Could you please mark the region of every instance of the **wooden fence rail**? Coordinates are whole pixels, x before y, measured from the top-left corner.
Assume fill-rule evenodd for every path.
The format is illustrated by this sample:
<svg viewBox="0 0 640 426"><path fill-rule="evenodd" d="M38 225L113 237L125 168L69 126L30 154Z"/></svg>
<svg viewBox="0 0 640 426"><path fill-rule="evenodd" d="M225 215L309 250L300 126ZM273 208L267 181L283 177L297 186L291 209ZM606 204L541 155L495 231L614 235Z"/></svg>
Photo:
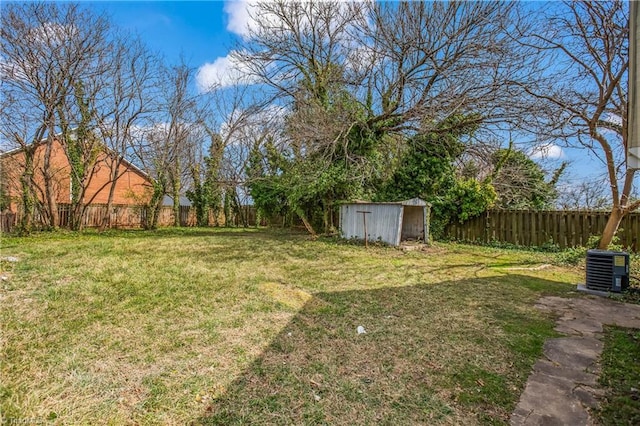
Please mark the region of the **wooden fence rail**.
<svg viewBox="0 0 640 426"><path fill-rule="evenodd" d="M111 228L142 228L146 222L147 212L143 206L120 205L113 205L110 211L106 205L89 205L86 210L83 222L84 228L97 228L103 226L104 219L108 216ZM213 214L209 214L209 225L226 224L234 226L243 226L245 222L249 226L255 226L257 220L256 209L252 206L241 206L243 219L236 214L225 220L224 215L215 218ZM180 206L179 215L180 226L193 226L197 224L195 209L190 206ZM18 214L10 212L0 213L0 232L11 232L15 227L19 219ZM172 206L162 206L158 218L158 226L162 227L174 225L174 212ZM70 211L70 205L61 203L58 207L59 219L59 227L69 227ZM37 227L40 223L38 214L33 220Z"/></svg>
<svg viewBox="0 0 640 426"><path fill-rule="evenodd" d="M491 210L482 215L462 223L451 223L445 230L445 236L455 240L487 243L496 241L526 246L541 246L553 244L563 248L579 246L586 246L589 238L594 235L601 235L609 216L609 212L595 211L523 211ZM633 213L624 217L617 235L622 246L637 253L640 249L640 213Z"/></svg>

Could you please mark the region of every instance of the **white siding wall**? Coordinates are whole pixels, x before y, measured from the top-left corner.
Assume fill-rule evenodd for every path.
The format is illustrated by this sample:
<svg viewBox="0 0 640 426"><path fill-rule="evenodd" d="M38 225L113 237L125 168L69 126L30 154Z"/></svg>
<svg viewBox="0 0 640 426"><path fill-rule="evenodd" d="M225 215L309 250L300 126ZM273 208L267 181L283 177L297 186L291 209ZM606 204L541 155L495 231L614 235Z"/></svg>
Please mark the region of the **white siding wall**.
<svg viewBox="0 0 640 426"><path fill-rule="evenodd" d="M375 241L379 240L394 246L400 245L400 234L402 223L402 205L384 204L366 204L345 204L340 207L340 226L343 238L354 238L364 240L363 214L357 211L368 211L372 213L366 214L368 241Z"/></svg>

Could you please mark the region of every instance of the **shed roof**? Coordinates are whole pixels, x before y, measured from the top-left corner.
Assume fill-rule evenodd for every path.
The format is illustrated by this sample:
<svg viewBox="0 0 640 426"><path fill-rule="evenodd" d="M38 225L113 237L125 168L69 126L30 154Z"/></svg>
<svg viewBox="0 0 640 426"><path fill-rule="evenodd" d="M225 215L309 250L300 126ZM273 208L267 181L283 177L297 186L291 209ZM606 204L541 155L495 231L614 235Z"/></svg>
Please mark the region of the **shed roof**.
<svg viewBox="0 0 640 426"><path fill-rule="evenodd" d="M344 203L345 205L352 204L358 204L381 205L393 205L416 206L429 206L431 204L417 197L407 200L392 202L377 202L357 200L349 203Z"/></svg>

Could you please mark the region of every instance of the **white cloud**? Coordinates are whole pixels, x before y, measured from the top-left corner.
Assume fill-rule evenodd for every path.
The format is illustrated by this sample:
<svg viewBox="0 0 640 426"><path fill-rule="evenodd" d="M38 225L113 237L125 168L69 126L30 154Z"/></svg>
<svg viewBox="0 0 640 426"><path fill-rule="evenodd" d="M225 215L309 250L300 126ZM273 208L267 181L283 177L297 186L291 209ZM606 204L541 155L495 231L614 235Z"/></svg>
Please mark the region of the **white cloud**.
<svg viewBox="0 0 640 426"><path fill-rule="evenodd" d="M222 88L229 87L240 84L251 84L255 83L257 79L251 76L247 67L234 60L232 56L232 52L224 57L220 57L211 63L206 63L199 68L196 75L196 83L200 92L205 92L210 91L216 88Z"/></svg>
<svg viewBox="0 0 640 426"><path fill-rule="evenodd" d="M564 151L560 146L553 144L548 144L533 148L529 153L529 157L533 159L553 160L557 160L566 158Z"/></svg>
<svg viewBox="0 0 640 426"><path fill-rule="evenodd" d="M223 10L228 16L227 30L246 39L250 36L250 31L258 29L258 20L263 24L269 24L269 26L277 27L281 25L282 19L275 14L260 8L256 1L238 0L229 0L225 2ZM339 11L345 13L349 10L350 4L354 0L340 0ZM309 25L309 21L303 18L302 25ZM293 3L299 0L289 0ZM365 2L371 0L359 0ZM363 18L367 19L364 15Z"/></svg>
<svg viewBox="0 0 640 426"><path fill-rule="evenodd" d="M224 10L228 15L228 19L227 30L245 38L249 36L250 29L255 28L256 22L251 16L257 6L250 4L248 1L242 0L225 1Z"/></svg>

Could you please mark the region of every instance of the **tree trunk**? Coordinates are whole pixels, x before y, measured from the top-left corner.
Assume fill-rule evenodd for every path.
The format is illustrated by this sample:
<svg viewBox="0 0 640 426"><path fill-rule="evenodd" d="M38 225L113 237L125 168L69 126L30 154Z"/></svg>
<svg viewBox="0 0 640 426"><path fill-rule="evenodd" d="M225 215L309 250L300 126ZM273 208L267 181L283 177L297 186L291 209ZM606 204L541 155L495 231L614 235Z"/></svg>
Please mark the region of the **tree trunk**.
<svg viewBox="0 0 640 426"><path fill-rule="evenodd" d="M146 218L146 222L144 228L148 230L153 230L157 229L158 225L160 210L161 212L162 202L157 200L152 200L148 206L146 207L147 211Z"/></svg>
<svg viewBox="0 0 640 426"><path fill-rule="evenodd" d="M329 210L326 203L325 204L323 210L323 220L324 234L327 235L330 233L329 214Z"/></svg>
<svg viewBox="0 0 640 426"><path fill-rule="evenodd" d="M306 215L302 209L298 207L298 208L295 209L296 214L299 216L303 223L306 229L312 237L316 237L316 233L311 224L308 220L306 216Z"/></svg>
<svg viewBox="0 0 640 426"><path fill-rule="evenodd" d="M33 189L33 158L32 153L25 150L25 168L20 179L22 192L22 209L23 211L20 220L20 233L29 234L32 229L33 218L36 199Z"/></svg>
<svg viewBox="0 0 640 426"><path fill-rule="evenodd" d="M81 230L82 224L82 219L83 211L81 203L77 202L71 205L69 209L69 223L68 225L71 230L76 231Z"/></svg>
<svg viewBox="0 0 640 426"><path fill-rule="evenodd" d="M598 245L598 249L606 250L611 243L615 235L622 220L625 215L622 209L618 208L613 208L610 215Z"/></svg>
<svg viewBox="0 0 640 426"><path fill-rule="evenodd" d="M73 196L72 202L70 207L69 216L69 226L72 230L77 231L84 229L84 219L88 205L93 200L85 201L85 197L86 191L89 186L94 171L92 170L89 176L84 176L76 182L79 186L78 190Z"/></svg>
<svg viewBox="0 0 640 426"><path fill-rule="evenodd" d="M174 226L178 227L182 226L180 214L180 200L179 195L177 195L174 191L173 204L174 222Z"/></svg>
<svg viewBox="0 0 640 426"><path fill-rule="evenodd" d="M232 221L231 216L231 198L229 194L228 189L225 189L223 204L223 209L225 221L225 227L229 227L230 226Z"/></svg>
<svg viewBox="0 0 640 426"><path fill-rule="evenodd" d="M333 217L333 202L331 198L327 198L323 200L323 216L324 234L329 235L334 232Z"/></svg>
<svg viewBox="0 0 640 426"><path fill-rule="evenodd" d="M215 199L215 203L217 204L210 205L210 211L212 212L213 216L213 226L215 227L219 227L221 226L220 215L221 210L220 203L221 200L219 196L220 192L217 188L217 191Z"/></svg>
<svg viewBox="0 0 640 426"><path fill-rule="evenodd" d="M180 215L180 182L178 177L174 175L172 182L173 211L174 213L174 226L178 227L182 226Z"/></svg>
<svg viewBox="0 0 640 426"><path fill-rule="evenodd" d="M155 203L157 204L154 206L154 210L153 219L151 225L151 229L155 230L158 226L159 217L161 210L162 206L162 202L161 200Z"/></svg>
<svg viewBox="0 0 640 426"><path fill-rule="evenodd" d="M115 195L116 186L119 179L126 173L127 169L126 167L121 175L120 172L121 166L124 159L119 154L112 164L111 162L110 169L109 191L106 206L106 211L102 218L99 230L110 229L113 225L111 221L111 217L113 208L113 202Z"/></svg>
<svg viewBox="0 0 640 426"><path fill-rule="evenodd" d="M209 222L209 211L208 200L205 187L201 181L200 174L200 168L199 164L195 164L190 168L193 185L192 194L193 194L192 207L195 208L196 216L197 226L202 227L208 226Z"/></svg>
<svg viewBox="0 0 640 426"><path fill-rule="evenodd" d="M164 196L166 193L166 181L162 180L155 180L153 184L154 191L150 200L146 208L147 213L146 218L145 229L152 230L157 229L158 222Z"/></svg>
<svg viewBox="0 0 640 426"><path fill-rule="evenodd" d="M76 179L74 183L73 175L71 178L72 186L78 185L78 189L72 188L72 197L71 204L69 208L68 219L68 227L75 232L81 230L83 225L83 219L86 208L84 202L85 186L84 179Z"/></svg>
<svg viewBox="0 0 640 426"><path fill-rule="evenodd" d="M111 212L113 203L113 199L119 171L120 164L120 160L116 160L115 171L113 168L110 176L111 182L107 201L106 206L106 212L102 219L102 221L99 230L102 231L105 229L111 228Z"/></svg>
<svg viewBox="0 0 640 426"><path fill-rule="evenodd" d="M247 213L246 209L244 209L242 205L237 191L235 187L234 188L233 193L234 197L233 198L234 210L236 210L237 214L237 216L239 216L241 221L244 228L246 228L249 226L248 221Z"/></svg>
<svg viewBox="0 0 640 426"><path fill-rule="evenodd" d="M54 182L54 176L53 176L50 163L53 143L52 141L47 141L47 145L45 153L43 168L43 173L45 189L45 205L47 206L48 226L55 229L59 224L59 218L57 206L56 193L55 189L53 188Z"/></svg>
<svg viewBox="0 0 640 426"><path fill-rule="evenodd" d="M78 221L77 226L77 230L81 231L82 230L84 229L85 223L84 218L85 218L88 207L88 205L84 203L83 203L79 206L79 210L77 219Z"/></svg>

